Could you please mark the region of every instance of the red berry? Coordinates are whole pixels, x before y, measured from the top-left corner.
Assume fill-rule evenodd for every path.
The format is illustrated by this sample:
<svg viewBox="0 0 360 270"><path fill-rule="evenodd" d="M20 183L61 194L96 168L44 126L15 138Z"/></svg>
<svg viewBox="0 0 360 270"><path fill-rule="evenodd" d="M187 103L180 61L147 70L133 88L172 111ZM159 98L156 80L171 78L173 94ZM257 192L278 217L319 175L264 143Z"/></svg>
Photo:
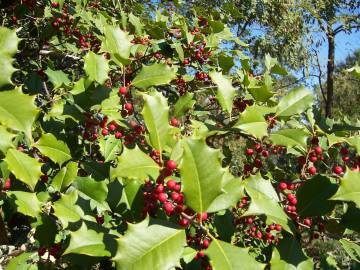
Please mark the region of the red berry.
<svg viewBox="0 0 360 270"><path fill-rule="evenodd" d="M281 225L280 224L276 224L275 227L276 231L281 231L282 229Z"/></svg>
<svg viewBox="0 0 360 270"><path fill-rule="evenodd" d="M131 103L125 103L124 108L128 111L132 111L133 107Z"/></svg>
<svg viewBox="0 0 360 270"><path fill-rule="evenodd" d="M47 249L44 247L39 247L38 252L38 254L40 257L44 255L45 254Z"/></svg>
<svg viewBox="0 0 360 270"><path fill-rule="evenodd" d="M202 212L204 213L199 214L201 213L197 214L197 218L200 222L200 219L203 221L207 220L208 216L207 212Z"/></svg>
<svg viewBox="0 0 360 270"><path fill-rule="evenodd" d="M296 205L297 203L297 199L295 198L290 199L289 201L292 205Z"/></svg>
<svg viewBox="0 0 360 270"><path fill-rule="evenodd" d="M315 167L310 167L308 170L309 174L313 174L312 175L316 174L317 171Z"/></svg>
<svg viewBox="0 0 360 270"><path fill-rule="evenodd" d="M127 87L123 86L122 85L119 89L118 93L122 95L125 95L127 92Z"/></svg>
<svg viewBox="0 0 360 270"><path fill-rule="evenodd" d="M257 231L256 237L259 239L263 238L262 237L262 233L260 230L258 233Z"/></svg>
<svg viewBox="0 0 360 270"><path fill-rule="evenodd" d="M311 140L311 142L313 145L317 145L319 143L319 139L317 137L313 137Z"/></svg>
<svg viewBox="0 0 360 270"><path fill-rule="evenodd" d="M54 256L55 257L56 257L58 252L59 252L61 248L60 244L54 244L49 250L50 255Z"/></svg>
<svg viewBox="0 0 360 270"><path fill-rule="evenodd" d="M160 184L155 188L155 192L158 193L163 193L165 189L163 185L161 184Z"/></svg>
<svg viewBox="0 0 360 270"><path fill-rule="evenodd" d="M202 250L200 251L196 254L200 257L204 257L205 255L204 251Z"/></svg>
<svg viewBox="0 0 360 270"><path fill-rule="evenodd" d="M58 8L59 7L59 3L57 2L52 2L51 5L53 8Z"/></svg>
<svg viewBox="0 0 360 270"><path fill-rule="evenodd" d="M122 138L122 133L120 132L116 132L115 134L115 138L118 139Z"/></svg>
<svg viewBox="0 0 360 270"><path fill-rule="evenodd" d="M311 226L312 222L311 223L311 219L307 218L305 218L303 222L304 222L305 225L310 226Z"/></svg>
<svg viewBox="0 0 360 270"><path fill-rule="evenodd" d="M340 152L342 155L346 155L350 152L349 151L347 148L343 147L344 148L341 148Z"/></svg>
<svg viewBox="0 0 360 270"><path fill-rule="evenodd" d="M184 65L188 65L190 63L188 59L184 59L183 63Z"/></svg>
<svg viewBox="0 0 360 270"><path fill-rule="evenodd" d="M164 209L167 215L171 215L173 213L174 209L173 205L169 202L165 202L164 205Z"/></svg>
<svg viewBox="0 0 360 270"><path fill-rule="evenodd" d="M187 227L189 224L189 220L184 218L182 218L182 220L181 218L179 222L180 226L185 227Z"/></svg>
<svg viewBox="0 0 360 270"><path fill-rule="evenodd" d="M109 124L108 128L110 131L114 131L116 129L116 125L112 124Z"/></svg>
<svg viewBox="0 0 360 270"><path fill-rule="evenodd" d="M10 178L7 178L5 181L3 189L5 190L5 191L10 189L11 187L11 182Z"/></svg>
<svg viewBox="0 0 360 270"><path fill-rule="evenodd" d="M175 188L177 184L176 181L172 180L170 180L167 182L167 186L170 190L174 190L174 188Z"/></svg>
<svg viewBox="0 0 360 270"><path fill-rule="evenodd" d="M181 124L180 123L176 118L172 118L170 121L170 125L175 126L173 127L177 127Z"/></svg>
<svg viewBox="0 0 360 270"><path fill-rule="evenodd" d="M319 146L318 146L314 148L315 153L318 155L322 154L322 148Z"/></svg>
<svg viewBox="0 0 360 270"><path fill-rule="evenodd" d="M337 165L333 167L333 171L334 173L339 175L340 174L344 171L343 170L341 166Z"/></svg>
<svg viewBox="0 0 360 270"><path fill-rule="evenodd" d="M250 156L254 154L254 150L250 148L246 149L246 153L249 157Z"/></svg>
<svg viewBox="0 0 360 270"><path fill-rule="evenodd" d="M291 193L288 193L287 196L287 198L289 201L295 198L295 195Z"/></svg>
<svg viewBox="0 0 360 270"><path fill-rule="evenodd" d="M204 247L202 248L206 248L204 249L208 248L208 247L210 243L211 242L207 239L204 239L203 242L202 246Z"/></svg>
<svg viewBox="0 0 360 270"><path fill-rule="evenodd" d="M158 194L158 200L161 202L165 202L167 200L168 196L166 193L162 193Z"/></svg>
<svg viewBox="0 0 360 270"><path fill-rule="evenodd" d="M179 192L181 189L181 185L179 184L177 184L174 189L174 190Z"/></svg>
<svg viewBox="0 0 360 270"><path fill-rule="evenodd" d="M103 136L107 136L109 134L108 130L104 128L103 130L102 128L102 134Z"/></svg>
<svg viewBox="0 0 360 270"><path fill-rule="evenodd" d="M175 200L173 201L178 202L179 201L181 196L180 195L180 194L176 192L172 192L171 195L172 200Z"/></svg>
<svg viewBox="0 0 360 270"><path fill-rule="evenodd" d="M44 174L45 175L41 175L41 177L40 177L42 182L47 183L48 181L48 175Z"/></svg>
<svg viewBox="0 0 360 270"><path fill-rule="evenodd" d="M309 160L313 163L317 161L317 157L314 155L313 155L309 157Z"/></svg>
<svg viewBox="0 0 360 270"><path fill-rule="evenodd" d="M166 164L166 166L169 170L173 170L177 168L177 165L175 161L173 160L168 160Z"/></svg>
<svg viewBox="0 0 360 270"><path fill-rule="evenodd" d="M349 162L350 161L350 157L348 156L343 156L342 159L344 162Z"/></svg>
<svg viewBox="0 0 360 270"><path fill-rule="evenodd" d="M247 217L246 223L248 224L252 224L253 222L253 220L250 216L248 219Z"/></svg>
<svg viewBox="0 0 360 270"><path fill-rule="evenodd" d="M280 182L279 184L279 188L280 190L284 190L287 189L287 184L284 182Z"/></svg>
<svg viewBox="0 0 360 270"><path fill-rule="evenodd" d="M269 152L267 150L263 150L262 152L262 156L266 158L269 157Z"/></svg>
<svg viewBox="0 0 360 270"><path fill-rule="evenodd" d="M254 162L254 166L257 168L261 168L262 167L262 163L260 159L255 159Z"/></svg>
<svg viewBox="0 0 360 270"><path fill-rule="evenodd" d="M306 162L306 157L304 156L300 156L298 159L299 166L300 165L304 165Z"/></svg>
<svg viewBox="0 0 360 270"><path fill-rule="evenodd" d="M96 218L96 222L101 225L102 224L104 223L104 216L101 215L99 216L94 217Z"/></svg>
<svg viewBox="0 0 360 270"><path fill-rule="evenodd" d="M257 143L256 145L255 143L255 148L256 152L260 153L261 151L262 153L262 148L261 144Z"/></svg>

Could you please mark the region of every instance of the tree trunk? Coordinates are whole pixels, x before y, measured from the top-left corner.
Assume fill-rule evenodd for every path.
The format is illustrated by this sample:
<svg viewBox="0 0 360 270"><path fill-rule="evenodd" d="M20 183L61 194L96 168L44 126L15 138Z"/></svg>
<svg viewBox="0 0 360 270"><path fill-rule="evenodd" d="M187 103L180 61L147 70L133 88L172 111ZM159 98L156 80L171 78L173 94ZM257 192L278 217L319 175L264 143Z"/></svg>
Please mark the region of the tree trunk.
<svg viewBox="0 0 360 270"><path fill-rule="evenodd" d="M327 35L328 47L328 52L327 73L327 85L326 83L327 92L326 90L327 101L325 105L325 116L331 118L332 116L333 97L334 93L334 80L335 58L335 36L332 30L331 26L329 26Z"/></svg>

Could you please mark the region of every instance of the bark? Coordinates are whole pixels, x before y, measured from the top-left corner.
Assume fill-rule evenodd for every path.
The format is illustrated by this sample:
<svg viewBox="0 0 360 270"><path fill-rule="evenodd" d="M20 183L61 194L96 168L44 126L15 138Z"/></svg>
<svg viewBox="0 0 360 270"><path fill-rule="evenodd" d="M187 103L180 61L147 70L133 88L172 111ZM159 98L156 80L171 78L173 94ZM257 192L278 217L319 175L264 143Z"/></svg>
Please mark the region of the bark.
<svg viewBox="0 0 360 270"><path fill-rule="evenodd" d="M335 35L330 26L327 33L328 49L328 55L327 70L326 97L325 112L325 116L331 118L332 116L333 99L334 93L334 80L335 58Z"/></svg>

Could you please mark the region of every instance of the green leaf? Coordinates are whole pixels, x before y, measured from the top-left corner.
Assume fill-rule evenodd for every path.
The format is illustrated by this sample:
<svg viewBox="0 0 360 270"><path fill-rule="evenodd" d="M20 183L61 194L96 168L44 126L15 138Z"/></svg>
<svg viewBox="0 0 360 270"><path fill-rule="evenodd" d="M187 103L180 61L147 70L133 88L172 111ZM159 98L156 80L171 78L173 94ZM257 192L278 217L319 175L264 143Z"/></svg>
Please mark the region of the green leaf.
<svg viewBox="0 0 360 270"><path fill-rule="evenodd" d="M288 128L290 129L282 129L275 132L271 134L269 138L274 144L279 145L285 146L289 148L295 147L297 146L301 148L304 152L307 148L307 140L309 136L309 133L304 131L305 130L297 129L292 129Z"/></svg>
<svg viewBox="0 0 360 270"><path fill-rule="evenodd" d="M360 263L360 246L355 243L350 241L346 239L340 239L339 241L346 252L352 259L359 263Z"/></svg>
<svg viewBox="0 0 360 270"><path fill-rule="evenodd" d="M193 98L194 94L189 92L186 92L185 95L179 97L179 98L175 104L173 113L174 117L181 117L189 110L193 107L196 102Z"/></svg>
<svg viewBox="0 0 360 270"><path fill-rule="evenodd" d="M249 134L259 139L267 135L267 129L268 125L262 113L257 108L257 106L250 106L252 107L247 107L247 109L241 114L240 115L239 119L235 125L234 124L234 128L236 128L240 129Z"/></svg>
<svg viewBox="0 0 360 270"><path fill-rule="evenodd" d="M39 268L34 264L33 264L32 260L34 260L38 257L37 252L29 253L31 252L26 252L12 258L6 267L5 270L36 270Z"/></svg>
<svg viewBox="0 0 360 270"><path fill-rule="evenodd" d="M67 145L62 141L57 139L53 134L49 133L45 134L43 134L39 140L35 143L32 145L35 147L43 154L48 157L52 160L60 165L60 166L65 162L71 159L71 154L69 149Z"/></svg>
<svg viewBox="0 0 360 270"><path fill-rule="evenodd" d="M213 238L211 243L209 247L206 251L206 254L209 256L210 262L214 270L238 270L240 269L245 270L249 270L264 269L265 266L266 265L256 261L255 258L249 255L249 248L242 248L234 246L226 242L221 241L215 238Z"/></svg>
<svg viewBox="0 0 360 270"><path fill-rule="evenodd" d="M18 50L18 45L19 39L16 34L16 29L11 29L4 27L0 27L0 54L5 54L14 55Z"/></svg>
<svg viewBox="0 0 360 270"><path fill-rule="evenodd" d="M218 57L218 61L219 65L224 72L227 73L231 70L230 69L234 66L234 57L232 56L227 55L223 53L221 53Z"/></svg>
<svg viewBox="0 0 360 270"><path fill-rule="evenodd" d="M41 169L42 164L35 159L31 157L26 154L21 152L14 149L9 149L4 160L7 164L9 169L16 177L18 179L28 185L32 191L33 191L39 179L42 174Z"/></svg>
<svg viewBox="0 0 360 270"><path fill-rule="evenodd" d="M139 202L139 197L142 198L138 195L141 193L141 189L140 189L143 183L144 182L140 181L134 179L128 180L125 179L121 182L123 182L123 192L121 198L121 202L126 204L127 208L133 210L137 205L138 200ZM142 203L141 207L141 209L143 205Z"/></svg>
<svg viewBox="0 0 360 270"><path fill-rule="evenodd" d="M304 112L310 107L313 105L314 95L313 93L312 93L308 90L302 87L298 87L300 88L296 88L289 92L286 96L281 99L277 107L276 116L281 117L289 117L295 114L298 114Z"/></svg>
<svg viewBox="0 0 360 270"><path fill-rule="evenodd" d="M136 146L134 149L129 149L125 147L122 155L118 159L118 166L111 171L111 178L121 177L137 179L142 180L148 179L148 177L153 177L151 178L156 179L159 174L159 167L155 161L143 152Z"/></svg>
<svg viewBox="0 0 360 270"><path fill-rule="evenodd" d="M105 249L104 239L104 233L97 233L96 231L88 229L84 223L83 223L79 230L70 233L70 241L69 245L64 252L63 255L70 254L70 253L75 254L80 254L97 257L111 256L110 252Z"/></svg>
<svg viewBox="0 0 360 270"><path fill-rule="evenodd" d="M76 222L80 220L84 215L84 214L81 208L77 205L76 206L76 202L78 198L78 194L76 190L74 190L67 194L63 194L60 199L55 202L54 201L53 207L54 211L54 215L60 220L62 224L64 229L68 227L68 223L71 222Z"/></svg>
<svg viewBox="0 0 360 270"><path fill-rule="evenodd" d="M121 120L122 118L120 113L121 109L121 101L117 91L115 91L113 90L110 94L110 96L102 101L100 105L102 113L108 116L108 122L110 122L114 120Z"/></svg>
<svg viewBox="0 0 360 270"><path fill-rule="evenodd" d="M256 101L265 102L269 100L275 93L270 90L272 90L272 86L273 84L271 76L265 72L263 81L260 81L254 77L250 77L246 74L246 78L249 82L248 89L250 93Z"/></svg>
<svg viewBox="0 0 360 270"><path fill-rule="evenodd" d="M149 219L148 218L137 224L128 224L128 229L124 236L118 239L118 251L113 259L116 264L116 269L122 269L141 270L145 269L149 270L170 269L178 265L186 243L185 231L176 227L172 224L164 221Z"/></svg>
<svg viewBox="0 0 360 270"><path fill-rule="evenodd" d="M18 44L19 40L16 34L16 29L12 30L4 27L0 27L0 61L2 68L0 75L0 87L5 85L12 84L11 77L13 73L16 69L12 66L13 59L12 57L17 51Z"/></svg>
<svg viewBox="0 0 360 270"><path fill-rule="evenodd" d="M183 141L183 145L184 149L183 158L180 168L180 172L183 186L183 192L186 199L187 205L197 212L199 213L206 212L215 198L222 193L221 188L222 180L225 170L221 167L219 151L208 147L203 139L188 139Z"/></svg>
<svg viewBox="0 0 360 270"><path fill-rule="evenodd" d="M103 55L98 55L91 51L89 51L89 52L84 58L84 69L90 80L95 81L101 84L103 84L108 78L108 73L110 69L107 58L106 60Z"/></svg>
<svg viewBox="0 0 360 270"><path fill-rule="evenodd" d="M172 45L174 46L177 53L180 61L184 61L184 52L182 46L183 45L179 42L177 42L174 44Z"/></svg>
<svg viewBox="0 0 360 270"><path fill-rule="evenodd" d="M142 35L143 31L143 25L138 17L137 17L131 13L129 15L129 22L135 27L135 31L137 35Z"/></svg>
<svg viewBox="0 0 360 270"><path fill-rule="evenodd" d="M347 142L356 149L357 153L360 153L360 137L358 136L353 136L355 137L351 137L347 138Z"/></svg>
<svg viewBox="0 0 360 270"><path fill-rule="evenodd" d="M109 52L113 61L119 65L127 64L130 54L130 50L132 45L130 41L132 38L127 33L123 31L118 27L107 25L104 29L105 38L102 44L104 50Z"/></svg>
<svg viewBox="0 0 360 270"><path fill-rule="evenodd" d="M355 171L350 171L352 170L348 169L344 175L340 180L340 185L335 195L334 195L329 199L333 200L350 201L351 201L355 203L358 208L360 208L360 173Z"/></svg>
<svg viewBox="0 0 360 270"><path fill-rule="evenodd" d="M172 68L165 64L156 64L158 63L147 66L143 66L141 70L137 75L132 82L132 85L139 88L144 89L145 89L151 86L155 86L160 85L167 84L171 81L176 78L176 72L174 68Z"/></svg>
<svg viewBox="0 0 360 270"><path fill-rule="evenodd" d="M320 175L316 175L311 179L306 181L299 189L296 195L297 196L298 204L296 205L297 211L299 215L304 217L315 216L321 216L331 212L335 206L335 202L328 200L331 196L335 194L337 187L336 185L332 183L328 177Z"/></svg>
<svg viewBox="0 0 360 270"><path fill-rule="evenodd" d="M79 195L85 198L86 199L90 199L92 208L95 207L106 210L110 210L110 209L106 201L107 196L108 192L108 189L105 181L96 181L90 177L77 177L73 183L72 186L73 186L79 191Z"/></svg>
<svg viewBox="0 0 360 270"><path fill-rule="evenodd" d="M236 204L240 199L241 198L245 196L244 191L244 186L240 178L234 178L231 180L223 187L224 193L219 195L211 204L207 211L210 212L216 212L233 207L236 205Z"/></svg>
<svg viewBox="0 0 360 270"><path fill-rule="evenodd" d="M347 210L345 214L342 217L340 223L343 226L351 230L355 231L360 232L360 221L359 223L360 217L360 209L355 207L355 206L350 205Z"/></svg>
<svg viewBox="0 0 360 270"><path fill-rule="evenodd" d="M10 91L6 91L0 92L0 123L14 130L20 131L24 132L27 137L31 139L31 131L32 125L38 113L38 110L34 104L35 96L29 96L22 93L21 88L17 88ZM13 105L16 104L16 106Z"/></svg>
<svg viewBox="0 0 360 270"><path fill-rule="evenodd" d="M37 197L35 193L26 192L20 191L12 191L7 194L12 195L16 197L15 203L17 206L17 212L19 212L25 215L30 216L35 218L38 217L41 212L41 203Z"/></svg>
<svg viewBox="0 0 360 270"><path fill-rule="evenodd" d="M144 94L143 96L145 103L141 114L142 114L146 126L149 133L150 143L153 148L159 150L161 154L163 150L164 150L169 139L169 133L170 129L169 120L168 113L169 115L169 107L167 103L167 99L159 92L154 92L150 95Z"/></svg>
<svg viewBox="0 0 360 270"><path fill-rule="evenodd" d="M282 75L287 75L287 71L281 67L278 63L277 59L276 58L272 58L269 54L266 54L265 57L265 63L266 69L272 73Z"/></svg>
<svg viewBox="0 0 360 270"><path fill-rule="evenodd" d="M266 215L266 220L267 224L272 223L278 223L288 232L292 233L293 229L293 224L285 213L282 208L279 204L279 198L270 181L262 178L260 174L249 177L246 181L245 188L248 194L251 198L251 202L249 207L247 211L242 216L261 215Z"/></svg>
<svg viewBox="0 0 360 270"><path fill-rule="evenodd" d="M113 136L109 136L106 138L100 138L99 141L100 151L103 156L105 160L103 161L108 162L115 159L118 153L121 152L122 146L121 140L117 139Z"/></svg>
<svg viewBox="0 0 360 270"><path fill-rule="evenodd" d="M326 136L328 140L329 147L330 147L335 144L345 142L347 142L347 138L343 137L339 137L334 134L326 134Z"/></svg>
<svg viewBox="0 0 360 270"><path fill-rule="evenodd" d="M78 164L74 162L70 162L66 164L66 167L63 167L56 175L52 181L51 184L57 191L63 191L73 182L77 175L78 169Z"/></svg>
<svg viewBox="0 0 360 270"><path fill-rule="evenodd" d="M231 79L230 79L222 74L221 72L216 72L214 71L209 73L209 77L210 76L212 81L217 85L218 89L216 96L222 108L226 111L231 115L233 104L233 100L235 96L236 92L236 90L232 85Z"/></svg>
<svg viewBox="0 0 360 270"><path fill-rule="evenodd" d="M13 139L16 135L12 133L9 132L6 127L2 126L0 126L0 139L1 137L0 144L0 150L3 154L7 154L6 153L9 148L14 148L14 146L12 142Z"/></svg>
<svg viewBox="0 0 360 270"><path fill-rule="evenodd" d="M67 74L66 75L63 71L59 70L56 71L51 69L48 67L45 72L48 77L49 80L53 85L55 89L61 87L61 86L70 84L70 81Z"/></svg>
<svg viewBox="0 0 360 270"><path fill-rule="evenodd" d="M185 247L184 251L181 258L183 258L181 259L185 261L184 262L188 264L189 263L193 260L197 253L197 250L196 250L192 248L187 246L188 247Z"/></svg>
<svg viewBox="0 0 360 270"><path fill-rule="evenodd" d="M281 270L285 269L290 270L309 270L314 268L312 260L305 255L301 248L299 241L293 237L288 236L283 238L273 251L271 260L270 262L271 266L271 270Z"/></svg>

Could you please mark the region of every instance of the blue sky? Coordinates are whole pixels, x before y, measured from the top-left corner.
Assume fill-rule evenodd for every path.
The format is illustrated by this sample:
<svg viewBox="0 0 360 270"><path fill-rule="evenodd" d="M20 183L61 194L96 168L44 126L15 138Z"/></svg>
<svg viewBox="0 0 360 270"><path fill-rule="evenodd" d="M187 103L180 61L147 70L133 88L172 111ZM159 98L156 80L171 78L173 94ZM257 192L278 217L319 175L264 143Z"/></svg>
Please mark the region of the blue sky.
<svg viewBox="0 0 360 270"><path fill-rule="evenodd" d="M346 34L342 32L337 35L335 41L335 58L336 64L345 60L347 56L351 54L355 51L360 48L360 30L351 34ZM326 74L327 55L328 51L328 47L326 42L323 42L322 46L319 49L319 58L322 69L323 74ZM314 77L310 77L306 79L306 84L309 88L318 84L318 79ZM302 75L295 72L294 76L301 77ZM319 39L323 38L320 35ZM314 72L317 73L316 69Z"/></svg>
<svg viewBox="0 0 360 270"><path fill-rule="evenodd" d="M342 32L337 35L335 41L336 45L335 56L336 63L340 62L346 58L349 54L353 53L356 49L360 48L360 31L358 31L358 32L350 34L346 34ZM323 44L323 45L320 51L320 58L321 64L326 64L327 56L327 44Z"/></svg>

